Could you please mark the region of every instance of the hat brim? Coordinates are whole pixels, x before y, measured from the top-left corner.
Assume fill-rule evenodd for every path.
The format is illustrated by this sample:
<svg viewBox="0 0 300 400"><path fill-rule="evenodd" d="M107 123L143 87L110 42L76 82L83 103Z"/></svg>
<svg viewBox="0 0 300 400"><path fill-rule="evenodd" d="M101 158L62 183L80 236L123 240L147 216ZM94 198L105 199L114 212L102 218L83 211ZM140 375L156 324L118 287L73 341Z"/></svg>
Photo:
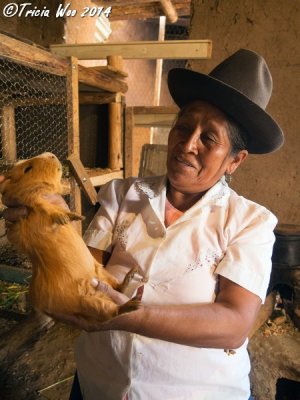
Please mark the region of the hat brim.
<svg viewBox="0 0 300 400"><path fill-rule="evenodd" d="M181 108L192 101L199 100L204 100L214 105L227 114L241 125L247 135L248 143L247 150L253 154L261 154L273 152L281 147L284 141L284 136L282 130L273 118L264 110L239 91L217 79L211 76L190 70L181 68L175 68L170 71L168 77L168 85L171 96L177 105Z"/></svg>

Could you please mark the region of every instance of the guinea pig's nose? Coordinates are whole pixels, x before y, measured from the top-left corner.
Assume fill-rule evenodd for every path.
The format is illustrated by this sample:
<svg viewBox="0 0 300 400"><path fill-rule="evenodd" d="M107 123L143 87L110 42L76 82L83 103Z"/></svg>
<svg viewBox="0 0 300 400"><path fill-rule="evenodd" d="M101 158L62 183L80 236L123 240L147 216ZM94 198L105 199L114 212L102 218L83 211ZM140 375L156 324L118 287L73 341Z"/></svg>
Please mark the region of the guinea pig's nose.
<svg viewBox="0 0 300 400"><path fill-rule="evenodd" d="M44 158L57 159L57 158L53 153L49 152L46 152L42 154L38 157Z"/></svg>

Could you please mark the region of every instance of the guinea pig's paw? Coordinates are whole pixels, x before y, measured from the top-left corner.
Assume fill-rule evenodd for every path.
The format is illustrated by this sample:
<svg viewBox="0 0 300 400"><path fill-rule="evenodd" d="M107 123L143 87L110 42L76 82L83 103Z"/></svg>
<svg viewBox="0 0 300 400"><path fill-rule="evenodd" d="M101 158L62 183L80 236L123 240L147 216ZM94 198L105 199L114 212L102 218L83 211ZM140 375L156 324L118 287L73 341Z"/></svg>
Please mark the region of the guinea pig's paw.
<svg viewBox="0 0 300 400"><path fill-rule="evenodd" d="M136 310L141 306L141 302L138 300L134 298L119 307L118 314L122 314L131 312Z"/></svg>
<svg viewBox="0 0 300 400"><path fill-rule="evenodd" d="M126 288L127 288L129 284L133 279L135 274L139 272L139 267L135 266L127 273L122 283L119 285L117 290L121 292L124 292Z"/></svg>
<svg viewBox="0 0 300 400"><path fill-rule="evenodd" d="M85 219L85 217L73 212L69 212L67 213L70 220L70 221L83 220Z"/></svg>
<svg viewBox="0 0 300 400"><path fill-rule="evenodd" d="M67 224L70 222L70 218L68 214L68 212L62 211L63 212L58 211L53 213L52 212L51 217L52 221L54 224L63 225Z"/></svg>

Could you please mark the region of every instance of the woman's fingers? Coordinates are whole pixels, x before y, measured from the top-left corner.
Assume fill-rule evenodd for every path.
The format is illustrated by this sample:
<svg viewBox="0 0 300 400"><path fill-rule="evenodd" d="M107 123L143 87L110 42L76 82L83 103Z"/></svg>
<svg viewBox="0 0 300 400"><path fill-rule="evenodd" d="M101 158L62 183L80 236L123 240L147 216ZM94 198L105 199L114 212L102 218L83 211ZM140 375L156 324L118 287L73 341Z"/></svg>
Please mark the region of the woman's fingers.
<svg viewBox="0 0 300 400"><path fill-rule="evenodd" d="M21 205L17 200L13 198L5 199L5 204L8 208L5 209L2 213L2 215L6 221L11 223L19 221L22 218L27 216L29 211L27 207ZM59 206L69 211L69 207L64 200L63 197L57 194L50 195L44 195L45 200L51 204ZM1 174L0 176L0 184L1 182Z"/></svg>
<svg viewBox="0 0 300 400"><path fill-rule="evenodd" d="M94 277L91 282L91 285L97 289L97 290L102 292L107 295L118 305L122 305L129 301L130 300L127 296L122 293L115 290L110 286L103 282L98 280Z"/></svg>
<svg viewBox="0 0 300 400"><path fill-rule="evenodd" d="M10 207L6 209L5 209L2 214L5 220L9 222L15 222L19 221L22 218L27 216L28 214L28 209L25 207Z"/></svg>
<svg viewBox="0 0 300 400"><path fill-rule="evenodd" d="M105 322L88 320L83 317L77 316L78 315L73 315L58 313L50 313L46 312L46 314L52 318L57 321L65 324L70 325L78 329L84 330L88 332L92 332L96 331L105 330L106 325L108 325L108 322Z"/></svg>

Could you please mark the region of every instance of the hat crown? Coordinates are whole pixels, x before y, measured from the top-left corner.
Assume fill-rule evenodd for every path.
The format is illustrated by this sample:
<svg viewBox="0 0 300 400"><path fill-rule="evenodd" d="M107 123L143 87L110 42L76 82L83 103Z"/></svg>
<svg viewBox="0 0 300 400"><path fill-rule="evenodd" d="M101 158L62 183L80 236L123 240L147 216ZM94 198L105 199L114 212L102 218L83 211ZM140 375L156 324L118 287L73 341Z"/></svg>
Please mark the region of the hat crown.
<svg viewBox="0 0 300 400"><path fill-rule="evenodd" d="M273 87L271 74L264 58L252 51L244 49L240 49L221 63L211 71L210 76L232 87L240 92L262 108L265 109L271 97Z"/></svg>

